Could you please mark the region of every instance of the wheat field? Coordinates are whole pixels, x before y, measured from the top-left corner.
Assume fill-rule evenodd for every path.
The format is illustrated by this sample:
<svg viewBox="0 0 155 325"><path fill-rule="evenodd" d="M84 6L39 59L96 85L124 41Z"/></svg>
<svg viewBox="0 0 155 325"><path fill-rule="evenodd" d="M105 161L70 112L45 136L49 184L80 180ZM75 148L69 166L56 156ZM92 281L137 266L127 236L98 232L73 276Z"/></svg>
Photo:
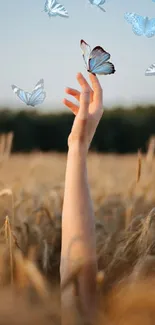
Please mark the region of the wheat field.
<svg viewBox="0 0 155 325"><path fill-rule="evenodd" d="M88 156L88 174L91 193L94 205L95 214L97 219L104 220L108 227L116 219L117 224L119 219L125 222L127 217L135 216L141 214L146 214L155 204L154 184L155 178L155 169L153 160L148 164L145 155L141 155L141 165L140 178L137 183L137 177L138 159L137 155L128 155L124 156L114 155L106 155L90 153ZM1 160L0 171L0 191L7 188L12 191L13 201L13 207L11 203L10 195L2 195L0 198L0 211L1 215L6 214L18 216L22 215L23 218L37 209L44 206L48 211L51 217L61 216L65 176L65 172L67 155L55 153L47 154L36 153L27 155L12 155L7 159Z"/></svg>
<svg viewBox="0 0 155 325"><path fill-rule="evenodd" d="M137 273L139 282L142 274L151 273L155 265L154 237L155 199L154 185L155 181L155 165L153 155L149 154L128 155L124 156L99 154L89 152L88 157L88 173L96 220L96 236L99 273L97 279L101 299L98 303L102 311L99 323L109 325L115 321L115 325L134 324L146 324L154 324L155 318L155 302L152 290L154 283L152 279L147 283L137 283ZM15 155L1 154L0 167L0 225L1 229L0 236L1 243L0 266L0 283L2 287L2 296L8 301L7 305L19 298L10 298L10 293L3 292L11 285L15 286L16 290L22 292L33 287L33 295L37 295L46 302L46 308L51 316L50 323L44 321L44 310L36 321L40 324L60 324L59 283L59 270L61 243L61 221L67 154L50 153L46 154L36 152L28 155L21 154ZM147 314L133 320L131 302L134 298L139 310L144 310L144 304L151 315L153 323L148 321ZM0 310L1 315L10 315L11 306L7 311L3 306ZM152 300L146 301L145 290L151 293ZM132 299L125 299L124 289L129 291ZM130 284L134 282L138 289L133 292ZM36 316L32 315L27 323L21 324L30 324ZM21 307L21 317L25 311L25 307ZM17 319L11 319L12 324L17 324ZM121 280L126 281L120 289ZM122 299L124 299L124 304L122 309ZM29 310L29 315L34 313ZM51 315L51 309L55 316Z"/></svg>

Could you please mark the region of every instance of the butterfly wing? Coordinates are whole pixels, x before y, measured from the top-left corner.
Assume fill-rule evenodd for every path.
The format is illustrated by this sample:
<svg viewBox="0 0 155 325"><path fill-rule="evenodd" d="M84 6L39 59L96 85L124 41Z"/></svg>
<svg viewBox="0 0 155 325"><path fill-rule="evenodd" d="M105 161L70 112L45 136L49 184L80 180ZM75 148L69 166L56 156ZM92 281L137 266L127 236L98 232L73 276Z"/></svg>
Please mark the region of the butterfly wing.
<svg viewBox="0 0 155 325"><path fill-rule="evenodd" d="M43 103L46 97L46 93L43 91L38 94L38 92L34 93L33 95L33 99L34 100L30 99L30 103L29 105L33 106L33 107L37 105L39 105Z"/></svg>
<svg viewBox="0 0 155 325"><path fill-rule="evenodd" d="M55 16L57 15L53 13L51 9L53 5L55 2L55 0L46 0L44 7L44 11L48 14L49 17L54 16Z"/></svg>
<svg viewBox="0 0 155 325"><path fill-rule="evenodd" d="M46 0L44 7L44 11L46 12L50 12L49 11L51 7L51 0Z"/></svg>
<svg viewBox="0 0 155 325"><path fill-rule="evenodd" d="M55 0L52 0L51 2L51 6L49 16L56 16L58 15L64 17L69 17L68 13L64 6L59 3Z"/></svg>
<svg viewBox="0 0 155 325"><path fill-rule="evenodd" d="M153 18L149 20L150 19L148 19L146 27L145 35L149 38L154 36L155 34L155 18Z"/></svg>
<svg viewBox="0 0 155 325"><path fill-rule="evenodd" d="M29 105L34 106L41 104L45 99L46 97L46 93L44 91L44 81L42 78L36 85L32 93L29 101Z"/></svg>
<svg viewBox="0 0 155 325"><path fill-rule="evenodd" d="M80 41L80 46L82 50L83 53L83 57L87 70L88 68L89 61L91 50L90 46L83 40Z"/></svg>
<svg viewBox="0 0 155 325"><path fill-rule="evenodd" d="M91 52L90 54L88 68L90 72L95 73L96 69L99 69L103 64L105 62L110 59L110 54L103 49L102 47L98 46L96 46Z"/></svg>
<svg viewBox="0 0 155 325"><path fill-rule="evenodd" d="M114 65L110 62L104 62L103 64L99 65L93 69L93 74L104 75L112 74L115 73L115 69Z"/></svg>
<svg viewBox="0 0 155 325"><path fill-rule="evenodd" d="M145 72L145 76L155 76L155 63L153 64L148 68L147 68Z"/></svg>
<svg viewBox="0 0 155 325"><path fill-rule="evenodd" d="M106 1L107 0L101 0L99 4L99 5L103 5Z"/></svg>
<svg viewBox="0 0 155 325"><path fill-rule="evenodd" d="M103 11L106 12L104 8L101 7L101 5L102 5L107 1L105 0L89 0L89 2L93 5L99 6L97 7L99 8Z"/></svg>
<svg viewBox="0 0 155 325"><path fill-rule="evenodd" d="M125 13L124 17L128 23L130 23L132 25L132 29L134 33L138 36L141 36L145 34L145 29L147 18L148 17L145 17L138 15L134 13Z"/></svg>
<svg viewBox="0 0 155 325"><path fill-rule="evenodd" d="M126 12L124 15L125 20L129 23L132 24L134 19L135 19L135 13L132 13Z"/></svg>
<svg viewBox="0 0 155 325"><path fill-rule="evenodd" d="M28 105L29 105L29 100L31 96L31 94L27 92L26 92L18 87L14 85L11 86L14 92L20 99L21 100Z"/></svg>
<svg viewBox="0 0 155 325"><path fill-rule="evenodd" d="M105 0L89 0L89 2L93 5L100 6L98 5L102 5L107 1Z"/></svg>

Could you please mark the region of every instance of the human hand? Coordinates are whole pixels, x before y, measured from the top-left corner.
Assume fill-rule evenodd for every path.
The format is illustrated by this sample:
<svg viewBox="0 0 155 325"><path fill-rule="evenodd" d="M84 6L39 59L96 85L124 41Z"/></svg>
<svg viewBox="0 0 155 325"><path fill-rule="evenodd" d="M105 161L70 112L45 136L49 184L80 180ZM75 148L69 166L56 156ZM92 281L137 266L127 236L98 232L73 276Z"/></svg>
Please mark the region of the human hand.
<svg viewBox="0 0 155 325"><path fill-rule="evenodd" d="M79 101L79 106L70 101L66 99L63 100L63 103L74 113L76 117L75 117L71 132L68 139L68 144L69 148L78 145L86 154L88 150L94 135L99 122L102 116L103 112L103 108L102 89L98 80L97 77L92 74L88 74L92 85L92 89L86 80L81 73L77 73L77 79L82 89L81 92L77 90L70 88L66 88L66 93L74 97Z"/></svg>

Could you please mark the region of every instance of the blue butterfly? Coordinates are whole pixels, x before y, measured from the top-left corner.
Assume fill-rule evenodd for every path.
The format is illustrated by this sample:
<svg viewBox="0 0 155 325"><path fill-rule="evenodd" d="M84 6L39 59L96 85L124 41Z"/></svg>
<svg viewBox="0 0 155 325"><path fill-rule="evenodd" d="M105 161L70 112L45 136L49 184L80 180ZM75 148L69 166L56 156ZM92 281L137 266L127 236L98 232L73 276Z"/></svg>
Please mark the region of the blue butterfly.
<svg viewBox="0 0 155 325"><path fill-rule="evenodd" d="M155 76L155 63L153 64L151 64L150 67L147 68L145 72L145 76Z"/></svg>
<svg viewBox="0 0 155 325"><path fill-rule="evenodd" d="M137 15L136 13L126 13L124 16L125 20L132 25L132 29L134 33L138 36L142 36L143 35L149 38L153 37L155 34L155 18L150 19L146 16L142 17L144 16Z"/></svg>
<svg viewBox="0 0 155 325"><path fill-rule="evenodd" d="M12 85L12 88L15 94L25 103L29 106L33 106L33 107L40 104L44 101L46 97L46 93L44 91L44 81L42 78L36 85L32 93L26 92L23 90L14 85Z"/></svg>
<svg viewBox="0 0 155 325"><path fill-rule="evenodd" d="M94 74L103 75L112 74L115 72L115 68L113 64L110 62L105 62L110 59L110 54L105 51L102 47L98 46L96 46L91 52L91 49L89 45L83 40L81 40L80 45L83 52L83 59L84 59L87 71Z"/></svg>
<svg viewBox="0 0 155 325"><path fill-rule="evenodd" d="M44 8L44 10L48 15L49 17L60 16L65 17L69 17L68 13L64 6L60 4L55 0L46 0Z"/></svg>
<svg viewBox="0 0 155 325"><path fill-rule="evenodd" d="M105 0L89 0L89 2L93 5L94 5L98 6L101 10L105 12L105 9L100 6L102 5L107 1Z"/></svg>

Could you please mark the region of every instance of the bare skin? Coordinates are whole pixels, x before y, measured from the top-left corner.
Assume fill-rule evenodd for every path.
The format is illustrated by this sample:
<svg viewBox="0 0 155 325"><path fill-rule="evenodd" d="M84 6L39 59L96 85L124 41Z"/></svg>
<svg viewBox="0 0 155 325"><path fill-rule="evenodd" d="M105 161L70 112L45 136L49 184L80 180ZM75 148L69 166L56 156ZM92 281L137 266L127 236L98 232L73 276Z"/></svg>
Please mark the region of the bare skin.
<svg viewBox="0 0 155 325"><path fill-rule="evenodd" d="M81 73L78 72L77 79L81 87L81 92L71 88L66 88L66 93L74 97L79 101L79 106L66 99L63 100L64 104L75 114L75 117L71 132L68 138L68 151L66 173L64 200L62 216L62 238L61 261L60 269L61 285L72 274L74 266L83 260L83 266L80 275L77 275L78 291L78 296L81 308L86 319L92 320L95 313L96 289L96 279L97 269L96 254L95 231L95 221L93 207L89 187L87 173L87 156L89 148L99 122L103 114L102 89L96 76L89 74L90 81L92 85L91 87ZM66 294L62 290L62 309L70 307L74 300L74 295L73 290L69 290Z"/></svg>

